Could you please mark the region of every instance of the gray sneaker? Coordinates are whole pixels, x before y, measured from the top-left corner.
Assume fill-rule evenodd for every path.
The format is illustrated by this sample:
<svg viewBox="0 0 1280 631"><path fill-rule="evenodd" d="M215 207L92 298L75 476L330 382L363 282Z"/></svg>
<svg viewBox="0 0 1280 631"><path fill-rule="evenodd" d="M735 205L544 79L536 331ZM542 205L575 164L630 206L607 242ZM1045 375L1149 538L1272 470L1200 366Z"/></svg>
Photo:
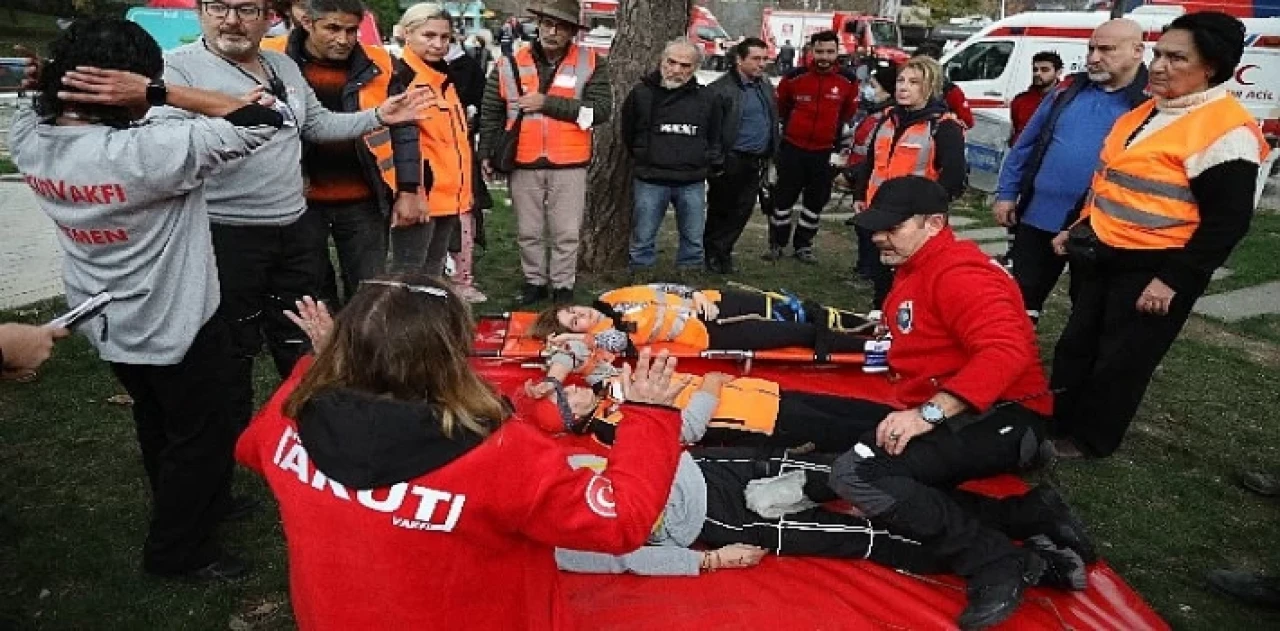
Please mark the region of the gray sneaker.
<svg viewBox="0 0 1280 631"><path fill-rule="evenodd" d="M768 250L760 256L765 261L775 262L783 258L784 256L783 248L780 246L770 246Z"/></svg>
<svg viewBox="0 0 1280 631"><path fill-rule="evenodd" d="M810 265L815 265L818 263L818 259L811 248L799 248L795 250L794 256L797 260Z"/></svg>
<svg viewBox="0 0 1280 631"><path fill-rule="evenodd" d="M1262 496L1269 497L1274 497L1280 494L1280 477L1272 473L1256 471L1247 471L1241 473L1239 477L1240 484L1246 489Z"/></svg>

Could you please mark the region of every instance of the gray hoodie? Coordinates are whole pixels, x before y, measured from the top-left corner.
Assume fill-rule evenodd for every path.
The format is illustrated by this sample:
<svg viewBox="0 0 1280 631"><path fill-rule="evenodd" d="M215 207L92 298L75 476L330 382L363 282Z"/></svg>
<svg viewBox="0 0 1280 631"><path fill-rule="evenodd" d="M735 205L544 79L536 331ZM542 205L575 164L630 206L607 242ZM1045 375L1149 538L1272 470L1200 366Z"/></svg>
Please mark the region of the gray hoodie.
<svg viewBox="0 0 1280 631"><path fill-rule="evenodd" d="M277 127L239 127L223 119L201 118L178 121L156 121L123 130L101 125L59 126L41 124L36 113L24 104L11 122L10 145L15 163L36 196L37 204L56 224L64 254L63 271L68 303L73 305L106 290L115 298L100 315L81 325L103 360L128 364L173 365L182 360L195 337L219 305L219 285L206 212L205 179L218 168L246 156L272 139Z"/></svg>
<svg viewBox="0 0 1280 631"><path fill-rule="evenodd" d="M372 109L356 113L333 113L323 106L293 60L283 54L265 50L260 53L268 73L279 78L286 88L288 109L297 126L287 126L251 157L229 165L208 181L206 188L209 218L215 223L229 225L283 226L294 223L305 209L304 185L301 167L303 140L320 143L355 139L379 126ZM170 84L192 86L236 96L245 95L261 84L236 65L210 51L202 39L166 53L164 80ZM154 108L150 117L191 117L189 112L172 108Z"/></svg>

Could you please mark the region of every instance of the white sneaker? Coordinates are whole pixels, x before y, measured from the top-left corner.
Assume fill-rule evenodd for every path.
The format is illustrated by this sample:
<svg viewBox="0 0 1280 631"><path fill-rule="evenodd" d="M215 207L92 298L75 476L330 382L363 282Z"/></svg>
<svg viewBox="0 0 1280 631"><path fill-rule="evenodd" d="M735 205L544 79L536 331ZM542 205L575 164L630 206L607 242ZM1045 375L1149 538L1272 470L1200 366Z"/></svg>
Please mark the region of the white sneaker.
<svg viewBox="0 0 1280 631"><path fill-rule="evenodd" d="M482 303L487 301L487 296L473 286L466 285L464 286L458 286L454 289L461 299L469 303Z"/></svg>
<svg viewBox="0 0 1280 631"><path fill-rule="evenodd" d="M750 510L768 519L780 519L786 515L809 509L818 505L805 497L803 493L803 486L805 482L805 473L801 470L795 470L775 477L750 480L744 492L745 503Z"/></svg>

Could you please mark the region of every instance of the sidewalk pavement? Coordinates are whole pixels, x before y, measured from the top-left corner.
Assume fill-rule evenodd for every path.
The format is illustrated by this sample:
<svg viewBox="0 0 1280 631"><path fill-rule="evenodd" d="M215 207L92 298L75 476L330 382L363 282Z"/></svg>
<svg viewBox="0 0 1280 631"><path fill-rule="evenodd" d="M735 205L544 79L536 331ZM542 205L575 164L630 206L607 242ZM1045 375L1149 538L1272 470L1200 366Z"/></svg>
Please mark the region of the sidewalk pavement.
<svg viewBox="0 0 1280 631"><path fill-rule="evenodd" d="M14 176L2 176L0 180L0 226L4 227L0 235L0 309L6 309L61 295L63 291L61 276L61 249L57 241L54 224L36 207L34 195L24 182Z"/></svg>

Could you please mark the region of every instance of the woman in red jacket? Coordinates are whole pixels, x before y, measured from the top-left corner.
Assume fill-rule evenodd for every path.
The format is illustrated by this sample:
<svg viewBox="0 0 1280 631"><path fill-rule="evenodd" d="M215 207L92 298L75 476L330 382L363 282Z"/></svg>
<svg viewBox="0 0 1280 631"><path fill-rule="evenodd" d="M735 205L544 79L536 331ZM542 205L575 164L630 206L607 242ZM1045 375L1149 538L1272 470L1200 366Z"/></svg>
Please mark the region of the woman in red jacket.
<svg viewBox="0 0 1280 631"><path fill-rule="evenodd" d="M301 322L317 343L314 361L303 361L237 442L237 460L264 476L279 502L288 547L291 595L297 622L302 629L364 629L381 628L554 629L569 626L558 587L554 548L568 546L618 554L638 549L658 520L672 482L679 451L680 419L669 416L639 416L621 428L606 470L573 469L557 444L527 423L503 423L509 408L471 369L467 359L474 329L466 304L436 280L417 276L366 281L334 322L331 334L316 333L314 305L300 306ZM650 366L646 355L635 383L659 401L675 365L662 358Z"/></svg>

